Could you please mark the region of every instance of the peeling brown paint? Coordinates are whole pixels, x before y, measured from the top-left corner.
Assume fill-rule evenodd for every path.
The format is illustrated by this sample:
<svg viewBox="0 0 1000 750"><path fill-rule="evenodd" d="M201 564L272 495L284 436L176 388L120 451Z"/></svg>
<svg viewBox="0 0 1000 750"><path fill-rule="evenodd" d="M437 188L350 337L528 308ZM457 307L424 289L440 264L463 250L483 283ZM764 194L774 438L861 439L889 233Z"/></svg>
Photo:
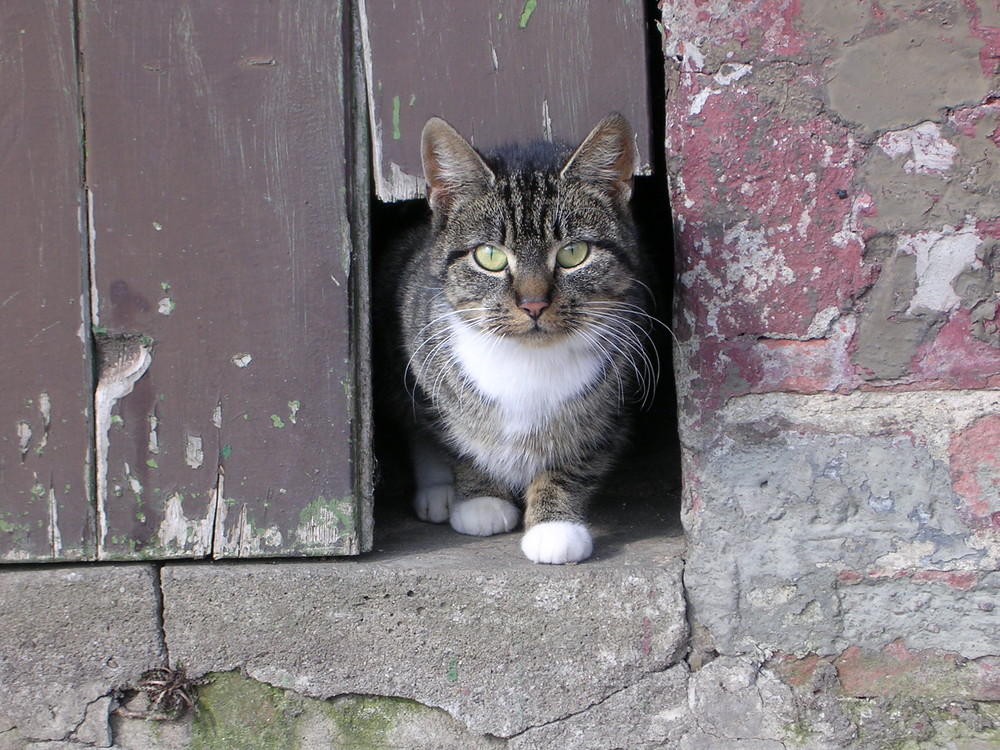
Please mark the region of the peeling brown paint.
<svg viewBox="0 0 1000 750"><path fill-rule="evenodd" d="M142 0L116 5L115 14L102 13L99 0L81 0L80 44L87 58L87 177L92 189L95 232L94 290L101 321L111 331L142 330L158 342L150 368L115 408L124 421L111 429L109 482L123 486L123 498L109 498L109 555L135 558L301 554L286 547L305 497L350 494L354 485L351 438L355 416L353 399L328 385L353 376L354 274L360 263L351 230L365 218L347 214L356 159L328 159L329 154L352 154L354 108L348 109L345 75L352 64L345 3L296 0L257 4L253 13L221 15L208 5ZM141 523L121 466L144 488ZM285 422L283 431L270 428L272 413ZM242 535L245 543L228 545L226 539ZM143 65L167 74L145 74Z"/></svg>
<svg viewBox="0 0 1000 750"><path fill-rule="evenodd" d="M644 135L651 132L645 64L632 64L645 58L644 7L638 0L626 0L622 3L589 3L576 8L522 1L498 17L490 3L476 2L453 3L443 14L439 3L418 0L406 3L362 2L361 15L376 191L379 198L388 201L412 198L423 194L423 180L419 160L419 132L430 115L442 116L482 146L544 138L579 142L599 119L611 111L622 111L640 134L638 147L643 157L643 172L648 171L652 150L660 148ZM557 38L560 60L591 60L593 65L553 64L553 43Z"/></svg>
<svg viewBox="0 0 1000 750"><path fill-rule="evenodd" d="M97 355L99 371L94 401L96 444L95 458L96 466L96 508L98 524L98 558L103 557L109 532L107 511L108 499L109 451L113 409L119 400L131 393L137 381L146 373L152 362L152 341L141 334L104 335L97 338Z"/></svg>
<svg viewBox="0 0 1000 750"><path fill-rule="evenodd" d="M0 5L0 141L3 145L3 180L0 184L0 234L4 239L0 296L0 419L0 561L65 561L94 557L88 466L92 438L91 403L90 321L85 292L84 210L80 171L81 127L74 47L75 12L71 4L8 2Z"/></svg>

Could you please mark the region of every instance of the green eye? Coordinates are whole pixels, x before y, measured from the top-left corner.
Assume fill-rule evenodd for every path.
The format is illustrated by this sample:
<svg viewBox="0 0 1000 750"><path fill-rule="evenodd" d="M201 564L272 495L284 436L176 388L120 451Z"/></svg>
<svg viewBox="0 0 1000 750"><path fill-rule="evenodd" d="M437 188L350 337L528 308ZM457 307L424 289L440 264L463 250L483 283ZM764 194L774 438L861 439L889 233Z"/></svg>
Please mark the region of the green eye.
<svg viewBox="0 0 1000 750"><path fill-rule="evenodd" d="M481 244L476 247L473 252L473 257L477 264L486 270L496 272L504 270L508 264L508 259L506 253L494 245L488 244Z"/></svg>
<svg viewBox="0 0 1000 750"><path fill-rule="evenodd" d="M563 268L572 268L577 266L584 262L589 255L590 249L589 243L582 241L574 241L565 245L556 252L556 261L559 266Z"/></svg>

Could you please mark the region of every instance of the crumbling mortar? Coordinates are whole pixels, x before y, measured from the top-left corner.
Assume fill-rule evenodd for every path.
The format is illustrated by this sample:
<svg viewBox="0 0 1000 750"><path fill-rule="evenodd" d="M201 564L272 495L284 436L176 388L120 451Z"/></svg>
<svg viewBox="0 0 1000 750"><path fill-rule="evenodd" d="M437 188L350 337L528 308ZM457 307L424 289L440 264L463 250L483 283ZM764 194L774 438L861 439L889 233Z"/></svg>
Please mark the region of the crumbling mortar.
<svg viewBox="0 0 1000 750"><path fill-rule="evenodd" d="M666 60L670 61L676 73L694 75L702 75L708 77L713 77L722 71L724 67L731 66L748 65L754 67L786 65L791 65L797 68L809 68L815 66L815 62L790 58L777 57L764 59L752 56L741 58L728 58L714 66L707 66L703 68L683 68L685 58L679 54L666 54Z"/></svg>

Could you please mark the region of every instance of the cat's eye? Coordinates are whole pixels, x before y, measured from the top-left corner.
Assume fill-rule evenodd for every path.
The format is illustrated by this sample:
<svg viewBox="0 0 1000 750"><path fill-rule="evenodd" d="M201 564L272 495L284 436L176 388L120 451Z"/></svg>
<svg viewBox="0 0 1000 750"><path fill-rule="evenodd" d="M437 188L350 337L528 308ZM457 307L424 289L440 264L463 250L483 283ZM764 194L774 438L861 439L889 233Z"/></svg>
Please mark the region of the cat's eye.
<svg viewBox="0 0 1000 750"><path fill-rule="evenodd" d="M502 250L494 245L488 244L479 244L473 251L473 257L477 264L484 269L489 271L496 272L504 270L508 264L508 259L506 253Z"/></svg>
<svg viewBox="0 0 1000 750"><path fill-rule="evenodd" d="M584 241L575 241L566 244L557 251L556 256L556 262L560 267L568 269L578 266L586 260L590 252L590 244Z"/></svg>

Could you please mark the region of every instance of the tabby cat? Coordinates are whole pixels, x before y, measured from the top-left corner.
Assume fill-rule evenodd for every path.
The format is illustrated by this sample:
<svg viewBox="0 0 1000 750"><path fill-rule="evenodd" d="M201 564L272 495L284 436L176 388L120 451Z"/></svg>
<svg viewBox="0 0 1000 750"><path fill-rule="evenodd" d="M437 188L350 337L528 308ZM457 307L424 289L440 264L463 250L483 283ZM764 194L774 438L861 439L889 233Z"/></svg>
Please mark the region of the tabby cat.
<svg viewBox="0 0 1000 750"><path fill-rule="evenodd" d="M395 312L397 377L406 381L416 479L415 511L422 520L448 522L460 533L484 536L513 531L524 516L522 551L533 562L561 564L584 560L593 553L592 537L585 523L585 506L627 440L630 406L648 395L656 372L648 343L647 262L640 250L629 204L637 155L633 132L623 117L613 113L600 122L575 151L559 144L537 143L481 155L444 121L434 117L423 127L421 146L430 210L428 220L397 247L401 259L392 280Z"/></svg>

